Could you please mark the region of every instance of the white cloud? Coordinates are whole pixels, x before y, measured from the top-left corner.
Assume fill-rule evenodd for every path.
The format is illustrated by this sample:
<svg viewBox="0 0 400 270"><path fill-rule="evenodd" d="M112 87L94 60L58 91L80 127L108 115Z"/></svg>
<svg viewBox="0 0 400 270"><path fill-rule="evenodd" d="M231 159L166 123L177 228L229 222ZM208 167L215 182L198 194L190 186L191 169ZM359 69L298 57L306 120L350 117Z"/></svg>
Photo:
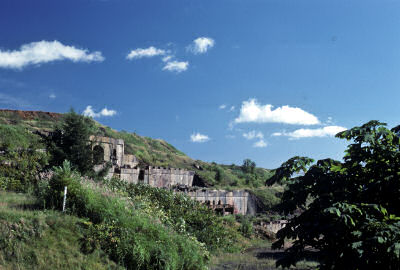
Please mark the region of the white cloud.
<svg viewBox="0 0 400 270"><path fill-rule="evenodd" d="M64 45L58 41L40 41L22 45L19 50L7 51L0 50L0 68L20 69L29 65L37 65L54 61L65 60L69 60L73 62L100 62L105 60L100 51L90 53L85 49L79 49L72 46Z"/></svg>
<svg viewBox="0 0 400 270"><path fill-rule="evenodd" d="M206 142L210 140L209 136L198 133L193 133L190 137L191 142L195 142L200 143Z"/></svg>
<svg viewBox="0 0 400 270"><path fill-rule="evenodd" d="M50 94L49 97L51 99L55 99L56 97L56 95L54 94Z"/></svg>
<svg viewBox="0 0 400 270"><path fill-rule="evenodd" d="M163 68L163 70L167 70L168 71L180 73L180 72L188 70L189 62L185 62L171 61L172 62L168 62Z"/></svg>
<svg viewBox="0 0 400 270"><path fill-rule="evenodd" d="M346 130L346 128L339 126L326 126L326 127L314 129L298 129L292 132L277 132L272 134L272 136L286 136L290 139L310 138L313 137L328 137L328 136L332 137L336 135L338 133L342 131Z"/></svg>
<svg viewBox="0 0 400 270"><path fill-rule="evenodd" d="M85 110L84 109L83 115L88 116L93 118L97 118L105 116L106 117L108 117L116 115L117 112L114 110L108 110L107 108L103 108L100 112L96 113L93 109L92 106L88 105Z"/></svg>
<svg viewBox="0 0 400 270"><path fill-rule="evenodd" d="M260 139L260 140L254 143L253 146L254 147L259 148L263 148L267 146L267 143L262 139Z"/></svg>
<svg viewBox="0 0 400 270"><path fill-rule="evenodd" d="M195 54L201 54L205 53L215 45L215 41L211 38L207 37L200 37L196 39L195 39L191 45L189 45L187 49Z"/></svg>
<svg viewBox="0 0 400 270"><path fill-rule="evenodd" d="M147 57L147 58L166 54L166 52L165 50L156 48L152 46L149 47L144 49L142 48L138 48L134 50L133 50L125 57L129 60L137 59Z"/></svg>
<svg viewBox="0 0 400 270"><path fill-rule="evenodd" d="M162 58L163 63L164 62L166 62L170 61L173 57L172 55L168 55Z"/></svg>
<svg viewBox="0 0 400 270"><path fill-rule="evenodd" d="M229 112L231 112L235 110L235 106L231 106L229 110Z"/></svg>
<svg viewBox="0 0 400 270"><path fill-rule="evenodd" d="M282 123L289 124L308 125L312 125L319 124L320 122L317 117L299 108L295 107L285 106L279 107L273 110L273 106L270 104L263 105L258 103L256 99L251 99L243 102L240 111L240 115L233 121L236 123Z"/></svg>
<svg viewBox="0 0 400 270"><path fill-rule="evenodd" d="M257 132L254 130L248 132L247 133L243 133L243 137L247 139L247 140L251 140L256 138L261 139L265 138L264 137L263 133L259 131Z"/></svg>
<svg viewBox="0 0 400 270"><path fill-rule="evenodd" d="M224 109L227 107L225 104L223 104L219 106L219 109L223 110Z"/></svg>

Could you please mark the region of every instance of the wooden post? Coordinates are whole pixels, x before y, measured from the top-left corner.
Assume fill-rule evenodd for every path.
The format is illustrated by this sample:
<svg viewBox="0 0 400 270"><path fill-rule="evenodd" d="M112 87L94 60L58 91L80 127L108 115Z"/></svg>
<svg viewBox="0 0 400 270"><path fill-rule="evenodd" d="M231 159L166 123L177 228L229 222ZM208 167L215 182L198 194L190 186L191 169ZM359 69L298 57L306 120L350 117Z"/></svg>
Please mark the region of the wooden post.
<svg viewBox="0 0 400 270"><path fill-rule="evenodd" d="M65 186L64 191L63 203L63 207L62 212L65 212L66 202L67 190L67 186Z"/></svg>

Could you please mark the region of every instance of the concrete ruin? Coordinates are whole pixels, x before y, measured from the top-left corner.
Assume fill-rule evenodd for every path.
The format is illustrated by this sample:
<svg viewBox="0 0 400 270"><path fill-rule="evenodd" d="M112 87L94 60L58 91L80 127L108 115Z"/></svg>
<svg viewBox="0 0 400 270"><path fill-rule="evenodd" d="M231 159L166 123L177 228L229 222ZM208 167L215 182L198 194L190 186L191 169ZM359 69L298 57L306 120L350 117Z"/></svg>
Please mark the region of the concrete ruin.
<svg viewBox="0 0 400 270"><path fill-rule="evenodd" d="M123 140L106 137L91 136L90 139L92 143L94 158L96 164L94 170L99 171L106 168L106 164L112 164L107 174L108 178L117 177L130 183L139 184L147 184L153 187L173 189L176 192L183 192L193 199L204 203L217 212L223 215L228 214L248 214L252 215L256 213L255 201L249 192L242 190L231 191L193 188L193 180L196 172L182 169L157 167L149 166L142 168L139 165L138 159L133 155L125 154L124 152L125 148Z"/></svg>
<svg viewBox="0 0 400 270"><path fill-rule="evenodd" d="M223 190L201 189L193 190L188 189L187 191L184 191L187 195L193 199L201 202L205 204L218 213L223 215L230 214L254 215L256 212L256 208L252 195L248 192L244 190L239 190L229 191Z"/></svg>
<svg viewBox="0 0 400 270"><path fill-rule="evenodd" d="M116 139L107 137L91 136L90 138L93 150L95 163L95 171L99 171L105 168L107 163L111 163L111 167L108 172L107 176L110 178L114 176L124 180L130 183L139 184L137 183L148 184L153 187L166 188L170 188L176 185L183 185L191 187L193 182L195 172L182 169L168 168L148 166L145 168L140 168L138 160L135 156L124 153L125 148L123 139Z"/></svg>

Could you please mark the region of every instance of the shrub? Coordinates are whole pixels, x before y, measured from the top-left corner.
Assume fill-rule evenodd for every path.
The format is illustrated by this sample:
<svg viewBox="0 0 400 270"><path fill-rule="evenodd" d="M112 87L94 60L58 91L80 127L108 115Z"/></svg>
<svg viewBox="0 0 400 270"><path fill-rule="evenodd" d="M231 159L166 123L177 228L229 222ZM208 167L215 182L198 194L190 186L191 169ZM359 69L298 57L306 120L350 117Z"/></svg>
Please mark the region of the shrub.
<svg viewBox="0 0 400 270"><path fill-rule="evenodd" d="M249 217L241 215L237 215L236 217L237 221L241 223L239 230L242 235L248 238L250 238L253 234L253 223L251 219Z"/></svg>
<svg viewBox="0 0 400 270"><path fill-rule="evenodd" d="M53 177L50 179L47 194L45 194L45 203L47 203L47 207L49 207L60 210L62 209L64 192L64 188L67 187L67 208L74 212L84 211L86 207L86 198L83 190L80 184L80 175L76 171L72 170L71 165L69 161L64 161L62 167L53 167L54 173Z"/></svg>
<svg viewBox="0 0 400 270"><path fill-rule="evenodd" d="M229 250L234 248L237 236L234 231L224 226L221 218L217 217L213 211L204 205L183 194L175 194L171 191L158 188L154 188L147 185L142 185L126 184L126 190L130 197L136 202L141 202L145 197L149 205L149 209L161 209L161 214L165 217L161 220L164 224L172 226L175 230L185 232L196 237L200 242L204 243L209 251L215 251L219 249L224 249Z"/></svg>
<svg viewBox="0 0 400 270"><path fill-rule="evenodd" d="M20 192L24 191L28 191L34 187L37 183L39 174L47 163L47 156L45 153L37 151L32 144L29 149L10 150L12 149L3 149L4 153L0 157L0 189Z"/></svg>
<svg viewBox="0 0 400 270"><path fill-rule="evenodd" d="M173 227L169 228L160 223L158 219L139 209L134 212L132 204L124 200L110 196L106 196L95 190L86 188L81 185L79 174L72 170L69 162L65 161L62 167L54 168L54 175L49 182L48 186L44 186L44 192L50 207L61 209L64 187L68 187L67 203L68 211L78 216L88 218L89 222L86 223L87 231L84 239L82 239L83 249L86 253L90 253L99 247L107 253L111 259L124 266L128 269L205 269L209 257L208 252L204 245L186 234L181 235Z"/></svg>

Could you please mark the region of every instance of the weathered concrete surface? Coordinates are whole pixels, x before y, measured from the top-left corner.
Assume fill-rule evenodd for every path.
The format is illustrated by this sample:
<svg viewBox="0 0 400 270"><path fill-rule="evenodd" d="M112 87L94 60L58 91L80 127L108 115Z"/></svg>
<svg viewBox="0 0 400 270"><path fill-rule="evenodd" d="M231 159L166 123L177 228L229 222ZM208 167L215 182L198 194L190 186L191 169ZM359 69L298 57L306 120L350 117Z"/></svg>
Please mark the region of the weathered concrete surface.
<svg viewBox="0 0 400 270"><path fill-rule="evenodd" d="M93 148L97 145L101 146L103 148L104 154L104 161L107 162L112 162L113 164L114 165L121 166L123 165L124 155L124 141L121 139L116 139L108 137L92 136L90 136L90 141L94 142L93 143Z"/></svg>
<svg viewBox="0 0 400 270"><path fill-rule="evenodd" d="M255 215L255 208L254 201L252 195L248 192L244 190L229 191L221 190L216 190L203 189L199 190L184 192L193 199L199 201L208 205L212 208L218 208L215 206L222 205L226 209L232 206L234 214L240 214L247 215L245 214Z"/></svg>
<svg viewBox="0 0 400 270"><path fill-rule="evenodd" d="M120 179L127 181L129 183L138 184L139 182L140 168L120 168L120 173L119 175Z"/></svg>
<svg viewBox="0 0 400 270"><path fill-rule="evenodd" d="M124 154L123 157L123 162L122 160L123 167L134 168L139 164L138 159L137 160L136 156L128 154Z"/></svg>
<svg viewBox="0 0 400 270"><path fill-rule="evenodd" d="M195 172L181 169L170 168L156 167L149 166L144 172L144 176L143 183L148 184L154 187L166 187L170 188L176 185L184 185L188 187L192 186L194 176Z"/></svg>

